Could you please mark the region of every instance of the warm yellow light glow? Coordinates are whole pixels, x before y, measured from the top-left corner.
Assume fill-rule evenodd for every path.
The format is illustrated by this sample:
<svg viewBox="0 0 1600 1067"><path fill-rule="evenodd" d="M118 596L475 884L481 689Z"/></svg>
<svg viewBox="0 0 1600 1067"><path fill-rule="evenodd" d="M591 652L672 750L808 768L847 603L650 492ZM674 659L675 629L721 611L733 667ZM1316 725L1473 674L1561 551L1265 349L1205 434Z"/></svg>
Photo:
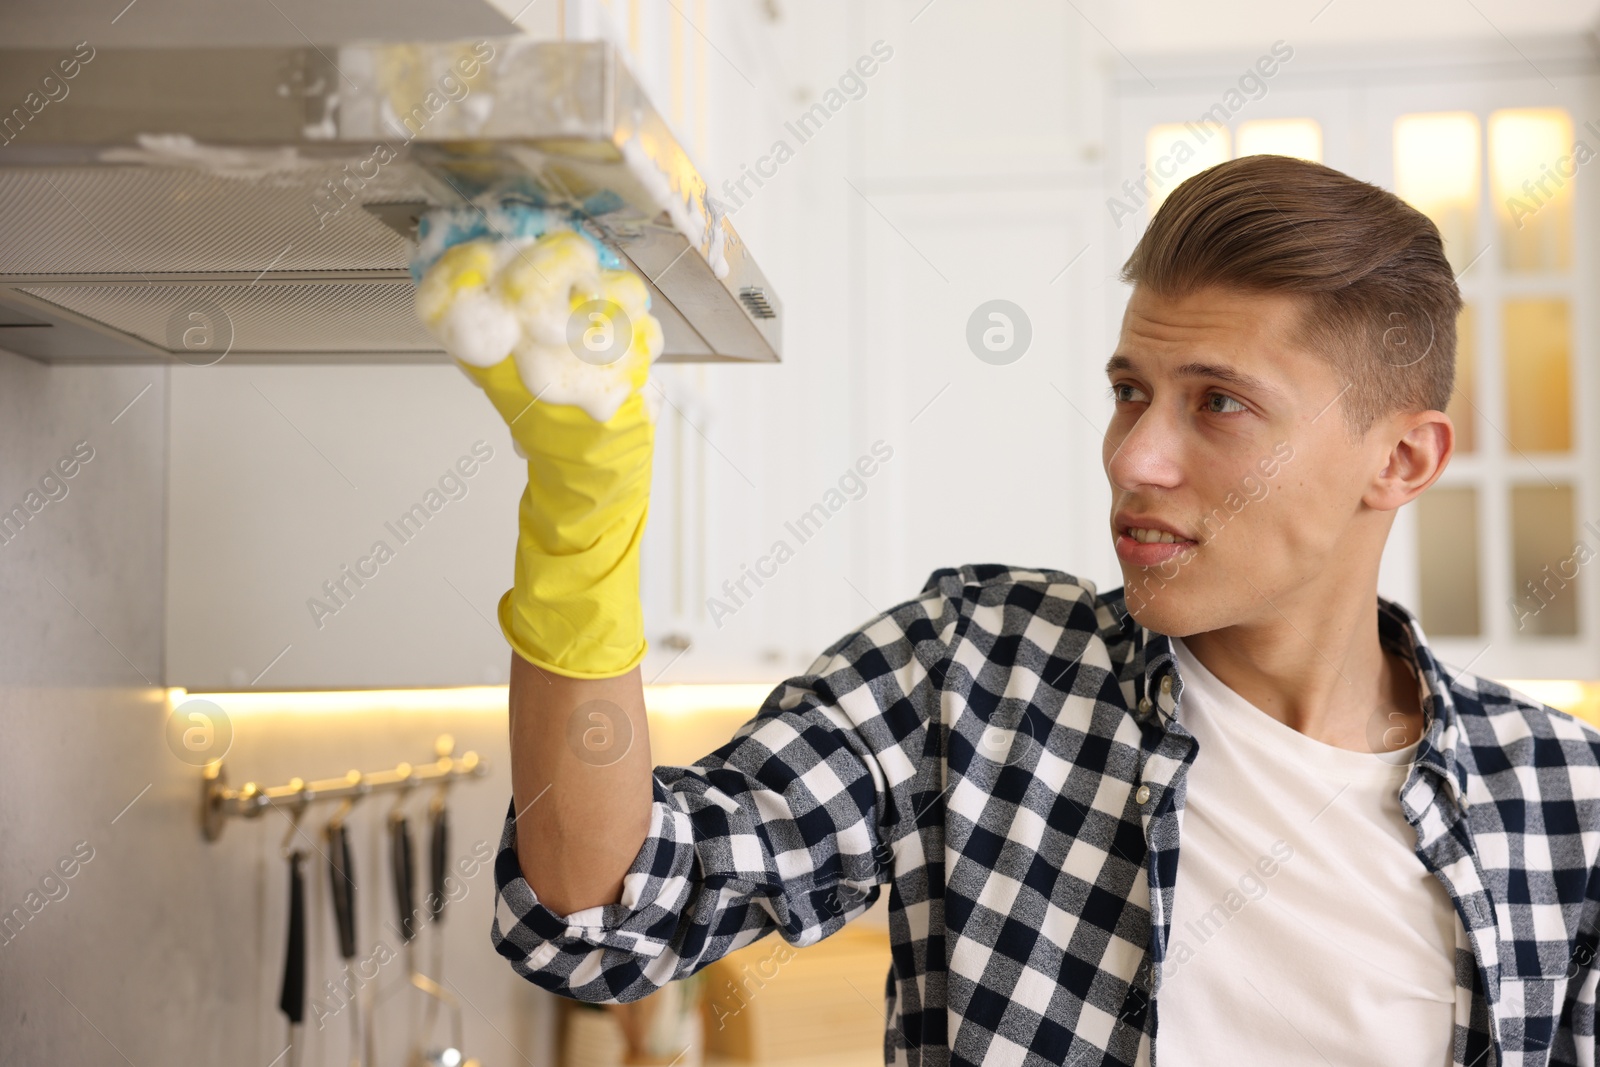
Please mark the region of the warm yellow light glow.
<svg viewBox="0 0 1600 1067"><path fill-rule="evenodd" d="M1239 157L1260 154L1281 155L1318 162L1322 161L1323 140L1320 124L1311 118L1290 118L1286 119L1258 120L1243 123L1238 127L1235 155Z"/></svg>
<svg viewBox="0 0 1600 1067"><path fill-rule="evenodd" d="M1455 379L1454 387L1446 412L1453 424L1456 432L1455 452L1459 455L1466 455L1475 452L1477 406L1478 401L1476 387L1477 318L1473 303L1467 301L1458 316Z"/></svg>
<svg viewBox="0 0 1600 1067"><path fill-rule="evenodd" d="M230 715L291 714L322 715L360 713L506 713L508 688L503 685L439 689L189 693L180 688L169 690L169 699L175 705L192 698L203 698L216 704Z"/></svg>
<svg viewBox="0 0 1600 1067"><path fill-rule="evenodd" d="M1152 126L1147 134L1145 187L1150 195L1149 210L1152 215L1175 187L1188 178L1212 166L1229 159L1230 134L1226 127L1208 123L1172 123Z"/></svg>
<svg viewBox="0 0 1600 1067"><path fill-rule="evenodd" d="M230 715L293 714L318 715L365 713L390 714L415 713L472 713L505 714L508 706L508 686L478 686L438 689L189 693L183 688L168 689L169 706L176 706L188 699L205 699L217 704ZM735 684L668 685L644 686L646 707L650 713L676 717L701 713L754 712L776 685L765 683L743 683Z"/></svg>
<svg viewBox="0 0 1600 1067"><path fill-rule="evenodd" d="M1565 711L1582 703L1586 696L1584 683L1568 680L1544 680L1508 680L1503 682L1507 687L1521 692L1541 702Z"/></svg>
<svg viewBox="0 0 1600 1067"><path fill-rule="evenodd" d="M1600 683L1587 681L1536 679L1528 680L1506 679L1501 682L1507 687L1550 706L1596 725L1600 727Z"/></svg>
<svg viewBox="0 0 1600 1067"><path fill-rule="evenodd" d="M1572 252L1572 187L1579 163L1575 147L1572 119L1563 108L1504 109L1491 114L1488 121L1491 190L1500 222L1503 264L1510 270L1562 270L1570 268Z"/></svg>
<svg viewBox="0 0 1600 1067"><path fill-rule="evenodd" d="M1402 115L1395 123L1395 168L1397 194L1425 212L1437 204L1471 206L1476 203L1480 190L1479 150L1480 142L1479 122L1474 114L1467 112Z"/></svg>
<svg viewBox="0 0 1600 1067"><path fill-rule="evenodd" d="M1481 190L1481 137L1478 117L1468 111L1402 115L1394 124L1395 191L1399 196L1427 215L1439 226L1450 262L1459 272L1479 251L1471 247L1475 237L1474 221Z"/></svg>
<svg viewBox="0 0 1600 1067"><path fill-rule="evenodd" d="M764 683L723 684L647 686L645 690L646 707L651 714L681 715L699 712L748 712L753 714L776 686Z"/></svg>
<svg viewBox="0 0 1600 1067"><path fill-rule="evenodd" d="M508 690L504 685L440 689L301 692L293 691L261 692L192 693L177 687L166 690L170 707L189 699L205 699L218 704L231 715L312 715L366 713L438 712L506 714ZM706 730L721 728L712 716L753 715L776 685L764 683L645 686L646 707L652 714L672 718L707 715ZM1600 682L1538 679L1532 680L1501 680L1503 684L1538 701L1600 726ZM692 738L683 753L664 751L658 762L689 762L726 740L725 732ZM658 739L665 748L671 737Z"/></svg>
<svg viewBox="0 0 1600 1067"><path fill-rule="evenodd" d="M1547 181L1541 190L1537 180L1544 171L1554 168L1561 158L1570 154L1573 143L1572 122L1567 112L1559 107L1538 109L1508 109L1493 112L1488 119L1491 179L1496 200L1513 195L1532 200L1549 198L1552 194L1570 195L1570 186Z"/></svg>
<svg viewBox="0 0 1600 1067"><path fill-rule="evenodd" d="M1505 430L1511 447L1519 451L1569 452L1573 447L1573 357L1572 313L1565 297L1530 297L1505 300L1502 309L1502 342L1505 365Z"/></svg>

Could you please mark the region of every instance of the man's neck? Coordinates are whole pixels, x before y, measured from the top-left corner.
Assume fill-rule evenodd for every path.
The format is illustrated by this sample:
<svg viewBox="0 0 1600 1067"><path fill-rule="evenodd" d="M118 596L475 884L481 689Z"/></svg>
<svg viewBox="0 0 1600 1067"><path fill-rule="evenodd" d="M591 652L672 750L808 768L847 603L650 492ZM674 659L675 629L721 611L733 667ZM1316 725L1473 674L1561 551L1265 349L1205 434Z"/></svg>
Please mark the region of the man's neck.
<svg viewBox="0 0 1600 1067"><path fill-rule="evenodd" d="M1375 590L1370 597L1343 598L1342 605L1319 605L1316 611L1270 608L1267 619L1183 637L1184 644L1211 673L1255 707L1301 733L1329 745L1364 752L1391 752L1419 740L1423 722L1415 674L1402 658L1384 650L1379 640Z"/></svg>

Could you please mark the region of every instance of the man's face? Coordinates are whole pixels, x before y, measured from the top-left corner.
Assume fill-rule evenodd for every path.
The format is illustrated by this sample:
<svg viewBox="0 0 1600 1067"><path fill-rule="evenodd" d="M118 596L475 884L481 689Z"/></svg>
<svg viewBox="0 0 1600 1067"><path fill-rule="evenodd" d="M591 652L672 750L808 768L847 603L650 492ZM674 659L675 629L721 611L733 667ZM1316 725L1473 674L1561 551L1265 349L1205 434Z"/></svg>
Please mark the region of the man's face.
<svg viewBox="0 0 1600 1067"><path fill-rule="evenodd" d="M1131 615L1155 632L1181 636L1277 617L1283 607L1374 572L1390 513L1375 537L1370 510L1360 523L1363 496L1388 453L1376 431L1357 444L1348 440L1340 394L1347 386L1330 364L1294 341L1301 308L1294 296L1209 289L1176 299L1160 296L1136 286L1107 372L1115 407L1103 444L1103 462L1112 491L1112 529ZM1175 534L1176 544L1141 543L1138 528L1165 528Z"/></svg>

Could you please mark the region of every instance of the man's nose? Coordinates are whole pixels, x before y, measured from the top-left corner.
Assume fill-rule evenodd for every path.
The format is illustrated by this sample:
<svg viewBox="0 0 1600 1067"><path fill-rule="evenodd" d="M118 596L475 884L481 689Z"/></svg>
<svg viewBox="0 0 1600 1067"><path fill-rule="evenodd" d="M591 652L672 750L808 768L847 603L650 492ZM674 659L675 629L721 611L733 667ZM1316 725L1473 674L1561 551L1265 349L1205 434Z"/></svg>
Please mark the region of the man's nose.
<svg viewBox="0 0 1600 1067"><path fill-rule="evenodd" d="M1123 491L1132 491L1145 486L1174 487L1180 482L1181 433L1174 413L1164 411L1161 405L1153 402L1146 407L1119 441L1108 439L1114 449L1107 462L1107 475L1112 486Z"/></svg>

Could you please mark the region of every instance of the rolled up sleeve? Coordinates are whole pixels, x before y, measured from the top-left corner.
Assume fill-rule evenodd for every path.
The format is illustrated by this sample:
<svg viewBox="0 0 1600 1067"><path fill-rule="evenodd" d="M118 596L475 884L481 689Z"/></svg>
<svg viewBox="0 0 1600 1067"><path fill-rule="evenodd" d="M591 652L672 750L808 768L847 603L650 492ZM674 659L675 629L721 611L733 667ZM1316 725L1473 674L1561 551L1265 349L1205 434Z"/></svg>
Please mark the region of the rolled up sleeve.
<svg viewBox="0 0 1600 1067"><path fill-rule="evenodd" d="M516 849L515 813L509 809L495 865L497 897L492 937L496 949L523 977L555 993L589 1002L632 1002L774 931L791 944L809 946L869 909L894 873L894 842L914 829L912 798L943 787L938 745L928 743L929 721L936 722L953 610L937 587L875 618L825 651L808 673L780 684L729 742L689 767L656 766L648 835L623 879L621 900L560 916L543 905L525 879Z"/></svg>

